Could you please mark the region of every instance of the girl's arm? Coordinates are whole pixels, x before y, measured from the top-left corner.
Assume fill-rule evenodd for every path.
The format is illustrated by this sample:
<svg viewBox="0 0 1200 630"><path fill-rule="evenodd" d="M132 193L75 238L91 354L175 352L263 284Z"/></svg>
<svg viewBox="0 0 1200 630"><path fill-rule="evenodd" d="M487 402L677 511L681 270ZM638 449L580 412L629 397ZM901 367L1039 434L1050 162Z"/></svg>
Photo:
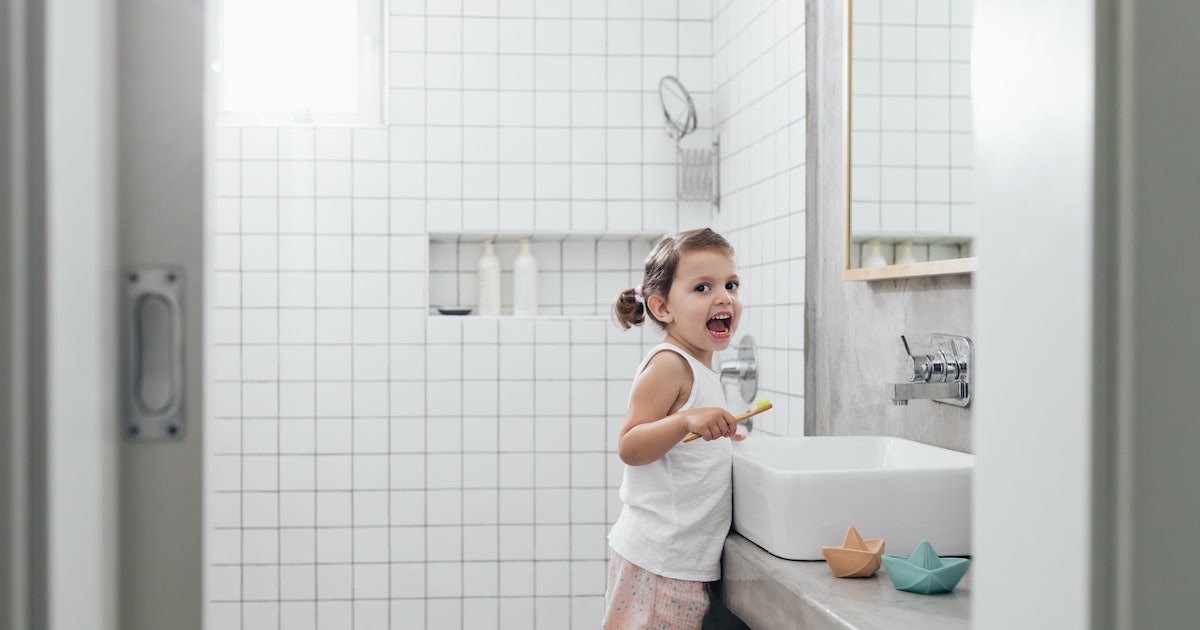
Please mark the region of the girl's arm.
<svg viewBox="0 0 1200 630"><path fill-rule="evenodd" d="M660 352L653 357L634 382L629 405L619 440L619 457L628 465L643 465L657 461L691 432L698 433L706 440L735 436L736 427L734 416L724 409L712 407L676 412L686 401L693 385L691 370L685 359L672 352Z"/></svg>

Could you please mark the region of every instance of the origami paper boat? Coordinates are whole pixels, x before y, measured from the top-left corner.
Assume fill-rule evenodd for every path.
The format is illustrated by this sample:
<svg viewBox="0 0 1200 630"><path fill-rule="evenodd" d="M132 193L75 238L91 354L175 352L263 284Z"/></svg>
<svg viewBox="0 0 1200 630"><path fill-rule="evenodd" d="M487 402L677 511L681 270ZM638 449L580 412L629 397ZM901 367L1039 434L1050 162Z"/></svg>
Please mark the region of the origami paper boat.
<svg viewBox="0 0 1200 630"><path fill-rule="evenodd" d="M911 556L905 556L886 554L882 556L882 564L897 589L922 594L944 593L953 590L967 570L970 560L963 558L939 558L928 541L922 540Z"/></svg>
<svg viewBox="0 0 1200 630"><path fill-rule="evenodd" d="M864 540L854 526L850 526L847 532L842 546L822 546L822 552L831 571L838 577L871 577L880 567L885 541L881 539L874 539Z"/></svg>

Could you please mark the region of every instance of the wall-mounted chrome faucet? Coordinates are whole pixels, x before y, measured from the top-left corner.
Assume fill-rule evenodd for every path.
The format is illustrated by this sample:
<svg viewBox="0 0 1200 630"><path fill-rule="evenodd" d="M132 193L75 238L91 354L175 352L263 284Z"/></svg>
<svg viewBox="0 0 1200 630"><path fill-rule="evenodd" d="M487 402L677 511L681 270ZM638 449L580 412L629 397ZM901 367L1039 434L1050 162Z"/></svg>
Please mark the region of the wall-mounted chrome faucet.
<svg viewBox="0 0 1200 630"><path fill-rule="evenodd" d="M737 384L742 402L749 403L754 401L758 390L757 360L755 343L751 335L745 335L738 347L737 358L723 361L719 364L717 371L723 384ZM753 417L743 422L748 432L753 429Z"/></svg>
<svg viewBox="0 0 1200 630"><path fill-rule="evenodd" d="M910 399L931 399L936 402L964 407L970 406L971 395L969 366L973 361L973 347L970 338L964 336L941 334L929 334L925 340L926 353L913 355L905 337L899 336L908 360L909 382L888 384L889 397L895 405L907 405Z"/></svg>
<svg viewBox="0 0 1200 630"><path fill-rule="evenodd" d="M758 387L756 346L753 337L746 334L739 345L737 358L723 361L719 365L717 370L723 383L738 384L739 392L744 402L749 403L755 400Z"/></svg>

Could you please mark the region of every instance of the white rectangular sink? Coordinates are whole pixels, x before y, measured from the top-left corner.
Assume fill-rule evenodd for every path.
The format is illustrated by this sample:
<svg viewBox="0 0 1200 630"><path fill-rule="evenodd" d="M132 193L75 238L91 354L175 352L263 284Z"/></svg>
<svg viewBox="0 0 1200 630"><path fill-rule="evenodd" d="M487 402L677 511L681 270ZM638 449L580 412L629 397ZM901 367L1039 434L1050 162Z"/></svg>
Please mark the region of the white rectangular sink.
<svg viewBox="0 0 1200 630"><path fill-rule="evenodd" d="M910 555L921 540L928 540L939 555L970 555L970 482L975 459L973 455L899 438L864 436L797 437L753 437L734 444L733 471L733 529L774 555L791 560L823 560L821 547L842 545L848 526L855 526L864 539L884 538L886 553Z"/></svg>

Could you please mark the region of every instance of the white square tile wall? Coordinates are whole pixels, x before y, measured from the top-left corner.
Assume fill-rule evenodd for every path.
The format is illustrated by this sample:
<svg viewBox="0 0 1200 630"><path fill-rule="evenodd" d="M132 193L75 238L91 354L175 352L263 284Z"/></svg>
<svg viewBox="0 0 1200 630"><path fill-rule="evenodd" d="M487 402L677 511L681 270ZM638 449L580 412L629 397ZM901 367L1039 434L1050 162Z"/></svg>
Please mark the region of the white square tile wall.
<svg viewBox="0 0 1200 630"><path fill-rule="evenodd" d="M752 334L759 350L759 396L771 399L775 409L756 418L755 430L774 435L803 435L804 417L805 242L806 96L804 3L784 1L749 3L717 0L713 9L713 115L721 142L721 211L715 217L716 229L729 238L737 253L745 311L738 335ZM735 357L735 351L728 351L716 359Z"/></svg>
<svg viewBox="0 0 1200 630"><path fill-rule="evenodd" d="M656 85L664 73L679 76L699 103L700 129L685 141L706 145L712 136L715 89L712 9L708 2L388 2L387 126L372 128L220 128L215 147L213 365L209 513L209 628L593 628L602 614L608 527L616 516L621 469L614 444L634 367L659 336L656 330L619 331L606 316L612 295L632 284L654 234L712 224L710 205L674 201L674 143L662 132ZM474 246L438 235L496 233L534 235L544 318L448 318L428 314L441 300L473 303ZM501 260L511 264L517 241L502 242Z"/></svg>
<svg viewBox="0 0 1200 630"><path fill-rule="evenodd" d="M974 200L971 192L973 164L970 148L970 2L966 0L944 0L936 2L857 2L853 3L855 29L852 53L853 82L851 100L854 141L851 151L854 204L852 214L854 234L938 236L953 249L956 237L974 234ZM918 259L929 259L930 245L917 242Z"/></svg>

